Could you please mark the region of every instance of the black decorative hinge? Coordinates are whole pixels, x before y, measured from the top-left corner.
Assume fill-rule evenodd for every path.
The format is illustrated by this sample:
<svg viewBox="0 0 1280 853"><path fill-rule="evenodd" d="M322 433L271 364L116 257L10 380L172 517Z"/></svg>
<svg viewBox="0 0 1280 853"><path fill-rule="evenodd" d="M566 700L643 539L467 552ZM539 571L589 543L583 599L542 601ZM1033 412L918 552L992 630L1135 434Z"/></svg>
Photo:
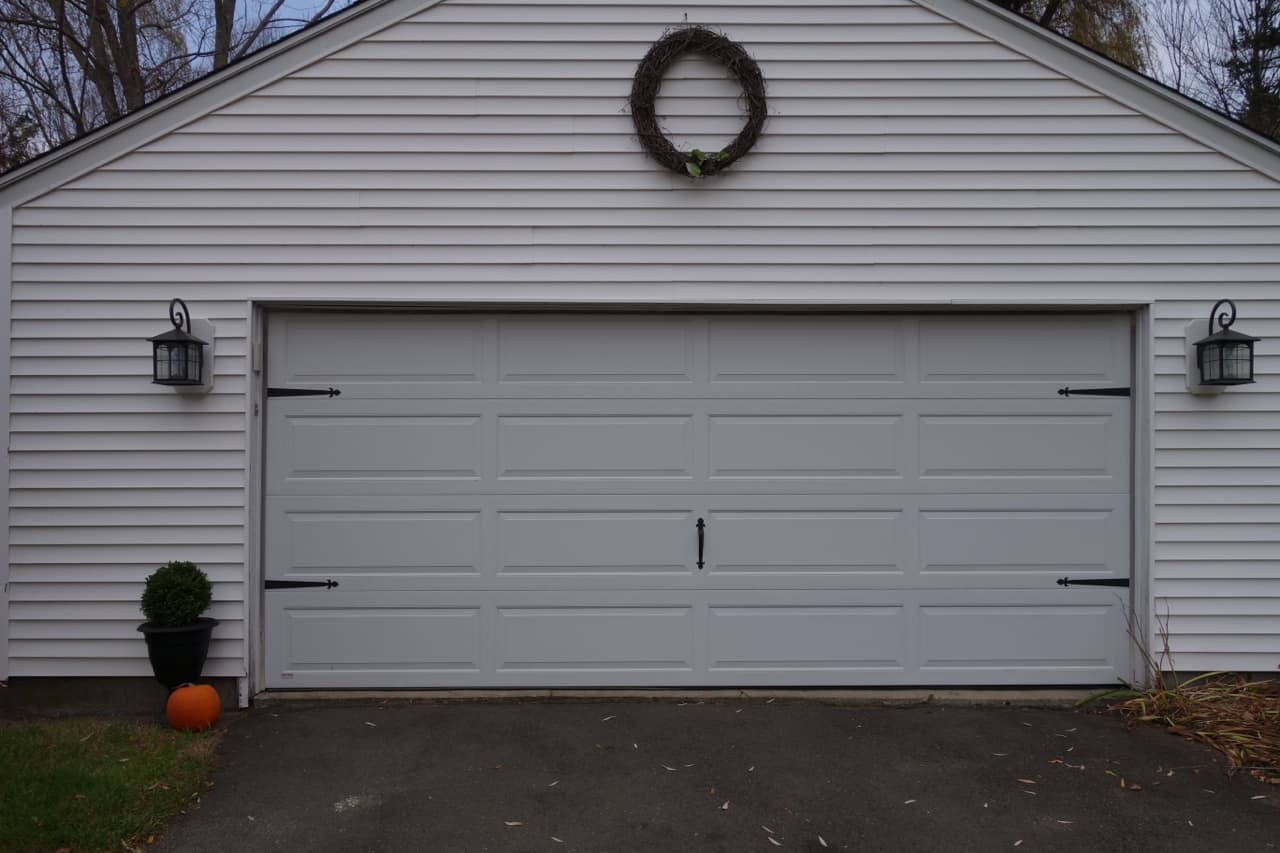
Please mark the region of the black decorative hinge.
<svg viewBox="0 0 1280 853"><path fill-rule="evenodd" d="M1128 578L1079 579L1074 580L1064 576L1056 581L1057 585L1065 587L1072 586L1096 586L1119 587L1130 587L1130 582Z"/></svg>
<svg viewBox="0 0 1280 853"><path fill-rule="evenodd" d="M341 395L341 390L332 387L325 389L311 389L277 388L269 387L267 390L267 397L291 397L314 396L325 396L332 398Z"/></svg>
<svg viewBox="0 0 1280 853"><path fill-rule="evenodd" d="M1102 396L1129 397L1132 390L1128 387L1098 388L1075 388L1063 387L1056 392L1061 396L1067 397L1076 396Z"/></svg>
<svg viewBox="0 0 1280 853"><path fill-rule="evenodd" d="M322 587L327 589L331 589L339 586L338 582L330 579L325 581L301 581L279 580L264 580L264 588L269 590L274 589L283 589L306 588Z"/></svg>

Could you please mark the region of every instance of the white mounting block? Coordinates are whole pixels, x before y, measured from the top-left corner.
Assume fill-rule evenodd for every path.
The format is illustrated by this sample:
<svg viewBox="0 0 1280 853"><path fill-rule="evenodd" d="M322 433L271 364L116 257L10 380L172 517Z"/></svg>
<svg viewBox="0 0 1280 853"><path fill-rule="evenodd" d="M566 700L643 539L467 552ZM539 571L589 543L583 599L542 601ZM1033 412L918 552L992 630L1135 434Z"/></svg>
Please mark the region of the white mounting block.
<svg viewBox="0 0 1280 853"><path fill-rule="evenodd" d="M1201 319L1189 321L1185 327L1185 349L1186 367L1185 372L1187 388L1190 393L1196 395L1215 395L1223 393L1228 386L1216 385L1205 385L1200 383L1200 372L1197 360L1195 343L1208 335L1206 319Z"/></svg>

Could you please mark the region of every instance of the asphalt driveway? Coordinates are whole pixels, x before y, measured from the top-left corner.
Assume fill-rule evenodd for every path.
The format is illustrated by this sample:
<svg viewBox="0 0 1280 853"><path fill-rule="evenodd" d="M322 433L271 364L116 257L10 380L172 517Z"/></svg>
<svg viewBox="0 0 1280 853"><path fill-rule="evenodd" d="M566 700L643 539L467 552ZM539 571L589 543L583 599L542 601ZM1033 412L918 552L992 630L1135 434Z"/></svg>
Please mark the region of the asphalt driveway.
<svg viewBox="0 0 1280 853"><path fill-rule="evenodd" d="M743 700L736 702L492 702L441 704L395 702L336 705L272 705L238 715L228 723L213 787L155 846L156 851L558 851L673 851L968 850L1263 851L1280 849L1280 789L1240 775L1229 779L1215 753L1153 728L1128 729L1117 720L1068 710L946 706L876 707Z"/></svg>

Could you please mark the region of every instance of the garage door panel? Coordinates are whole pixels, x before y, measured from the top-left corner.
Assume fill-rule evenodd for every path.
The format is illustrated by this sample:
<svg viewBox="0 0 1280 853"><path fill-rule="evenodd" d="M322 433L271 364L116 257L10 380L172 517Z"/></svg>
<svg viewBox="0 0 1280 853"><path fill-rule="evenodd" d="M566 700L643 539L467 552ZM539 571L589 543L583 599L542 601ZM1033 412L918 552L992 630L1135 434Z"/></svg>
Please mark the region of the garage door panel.
<svg viewBox="0 0 1280 853"><path fill-rule="evenodd" d="M677 592L507 592L484 598L473 592L403 594L393 605L373 593L355 594L339 606L325 607L322 591L290 591L272 602L269 623L285 635L273 639L282 653L270 662L272 681L283 686L515 686L535 679L543 687L782 684L802 686L876 684L994 685L1027 683L1088 684L1108 682L1127 668L1123 607L1115 591L1081 590L1065 603L1057 592L982 590L931 595L919 603L899 590L847 590L826 592L820 604L803 591L688 591Z"/></svg>
<svg viewBox="0 0 1280 853"><path fill-rule="evenodd" d="M598 315L554 318L506 318L497 320L497 361L500 381L505 384L560 382L584 383L691 382L695 380L694 337L696 319L663 317L605 317Z"/></svg>
<svg viewBox="0 0 1280 853"><path fill-rule="evenodd" d="M709 318L707 331L709 378L712 385L786 381L790 383L837 382L843 384L872 382L879 386L905 380L907 344L911 337L904 318L840 318L795 316L787 317ZM742 393L740 386L733 393Z"/></svg>
<svg viewBox="0 0 1280 853"><path fill-rule="evenodd" d="M1043 487L1054 481L1066 482L1069 488L1127 490L1127 418L1111 413L1000 414L976 413L921 414L919 426L920 477L926 481L942 478L980 480L1011 479L1036 482Z"/></svg>
<svg viewBox="0 0 1280 853"><path fill-rule="evenodd" d="M356 671L401 670L423 672L481 671L481 610L477 607L347 607L297 606L284 610L279 626L289 672L300 674L312 669Z"/></svg>
<svg viewBox="0 0 1280 853"><path fill-rule="evenodd" d="M713 414L709 417L710 478L738 477L847 478L900 478L904 476L905 450L902 439L903 416L899 415L830 415L808 414L743 415Z"/></svg>
<svg viewBox="0 0 1280 853"><path fill-rule="evenodd" d="M561 414L533 416L498 416L498 470L500 478L667 477L693 478L693 418L688 415L631 415L599 416Z"/></svg>
<svg viewBox="0 0 1280 853"><path fill-rule="evenodd" d="M1007 584L1014 575L1032 575L1041 582L1066 571L1091 577L1126 577L1128 573L1127 532L1128 519L1127 505L1089 509L1055 509L925 510L920 513L919 536L923 572L953 579L990 573L1000 578L991 582Z"/></svg>
<svg viewBox="0 0 1280 853"><path fill-rule="evenodd" d="M318 574L341 577L347 575L479 574L481 563L482 524L480 511L430 512L349 509L339 512L297 511L279 507L274 529L279 531L269 544L268 562L271 567L288 566L287 576Z"/></svg>
<svg viewBox="0 0 1280 853"><path fill-rule="evenodd" d="M634 510L498 511L497 516L497 538L499 554L499 574L523 574L629 575L637 573L687 574L692 570L694 523L691 511Z"/></svg>
<svg viewBox="0 0 1280 853"><path fill-rule="evenodd" d="M708 608L709 666L712 671L763 672L816 670L861 673L902 672L908 668L903 652L909 648L909 624L907 608L900 606L779 606L772 607L746 606L712 606Z"/></svg>
<svg viewBox="0 0 1280 853"><path fill-rule="evenodd" d="M797 575L861 575L873 573L895 575L897 583L902 583L903 555L909 553L910 525L908 514L901 511L761 510L745 512L711 510L707 517L707 573L729 584L739 575L779 575L771 582L785 585L798 582ZM821 583L830 579L810 578L808 583Z"/></svg>
<svg viewBox="0 0 1280 853"><path fill-rule="evenodd" d="M375 415L326 414L290 414L282 417L269 448L275 476L288 480L324 479L443 478L481 478L482 452L481 415L472 413L444 416L401 414Z"/></svg>
<svg viewBox="0 0 1280 853"><path fill-rule="evenodd" d="M475 317L405 317L382 316L368 319L376 326L376 334L369 335L369 323L352 323L349 317L329 315L296 315L274 318L269 378L272 385L340 383L345 386L370 385L385 389L386 384L480 383L483 378L482 355L485 337L482 333L485 320Z"/></svg>
<svg viewBox="0 0 1280 853"><path fill-rule="evenodd" d="M921 317L918 340L921 384L1007 385L1023 383L1080 383L1128 385L1130 372L1127 317L1006 315L985 317Z"/></svg>
<svg viewBox="0 0 1280 853"><path fill-rule="evenodd" d="M1117 650L1125 648L1123 612L1117 601L1090 604L1036 603L925 605L920 608L920 668L925 671L950 671L960 681L982 678L981 673L997 670L1035 672L1045 679L1061 678L1064 683L1078 681L1081 674L1098 674L1123 670L1124 661L1117 659Z"/></svg>
<svg viewBox="0 0 1280 853"><path fill-rule="evenodd" d="M693 672L694 666L694 609L689 606L662 607L649 605L609 607L591 606L498 606L495 651L498 671L535 670L550 674L567 671L602 670L614 672L656 670Z"/></svg>

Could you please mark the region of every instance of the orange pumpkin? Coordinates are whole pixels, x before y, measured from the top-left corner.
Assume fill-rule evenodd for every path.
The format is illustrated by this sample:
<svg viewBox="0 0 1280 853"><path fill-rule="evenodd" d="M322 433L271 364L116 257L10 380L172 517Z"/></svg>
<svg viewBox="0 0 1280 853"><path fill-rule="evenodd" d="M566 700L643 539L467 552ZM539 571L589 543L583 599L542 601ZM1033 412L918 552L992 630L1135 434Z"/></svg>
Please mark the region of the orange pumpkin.
<svg viewBox="0 0 1280 853"><path fill-rule="evenodd" d="M169 696L166 706L166 718L170 726L177 730L188 731L200 731L212 727L219 717L221 706L221 700L216 690L211 685L186 683L175 688Z"/></svg>

